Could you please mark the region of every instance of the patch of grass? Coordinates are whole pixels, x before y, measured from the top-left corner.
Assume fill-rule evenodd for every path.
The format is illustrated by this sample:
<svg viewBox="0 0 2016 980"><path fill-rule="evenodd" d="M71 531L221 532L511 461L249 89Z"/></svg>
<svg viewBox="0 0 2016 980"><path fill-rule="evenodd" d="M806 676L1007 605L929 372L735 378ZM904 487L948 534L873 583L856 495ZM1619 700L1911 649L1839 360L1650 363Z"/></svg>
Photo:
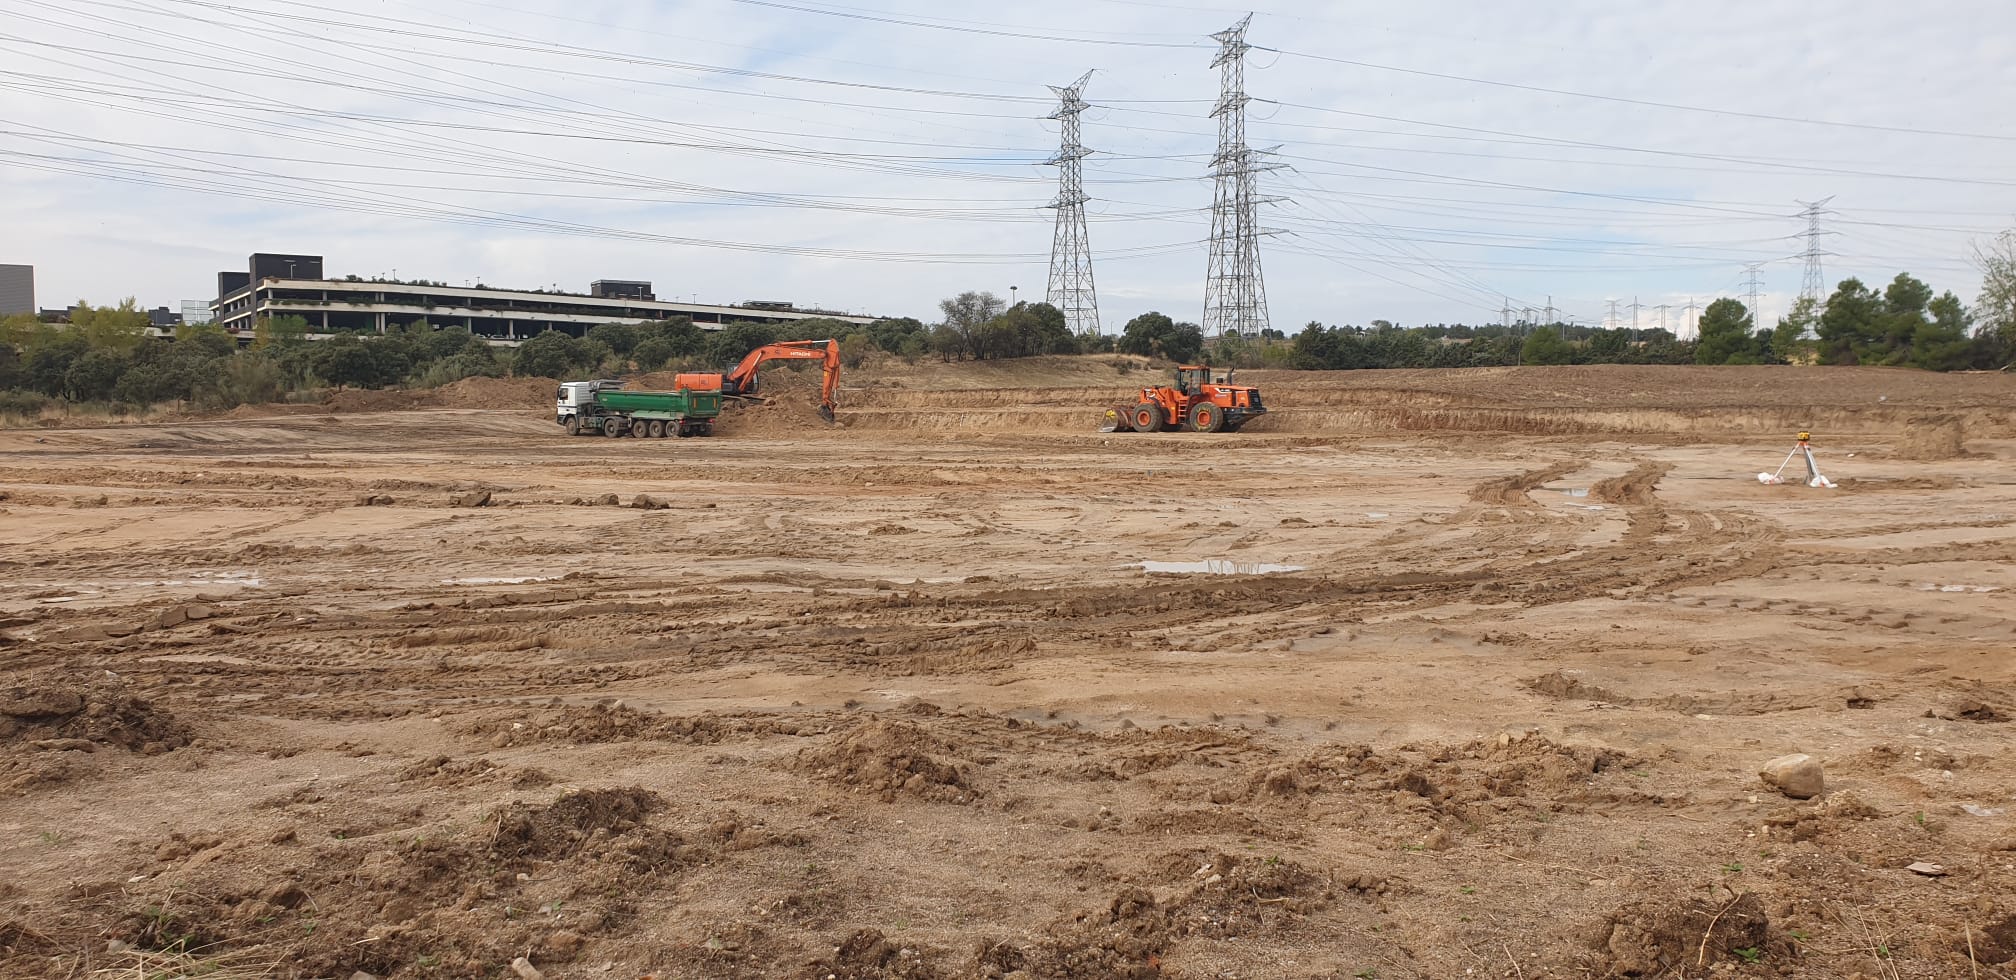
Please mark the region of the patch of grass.
<svg viewBox="0 0 2016 980"><path fill-rule="evenodd" d="M258 980L272 975L279 964L260 959L253 950L237 951L158 952L132 949L114 955L108 965L85 976L107 980L242 980Z"/></svg>
<svg viewBox="0 0 2016 980"><path fill-rule="evenodd" d="M1460 892L1465 895L1471 895L1476 893L1475 887L1471 886L1464 886L1460 888Z"/></svg>
<svg viewBox="0 0 2016 980"><path fill-rule="evenodd" d="M1763 957L1763 951L1757 947L1747 947L1733 950L1734 953L1740 957L1747 963L1757 963L1761 961Z"/></svg>
<svg viewBox="0 0 2016 980"><path fill-rule="evenodd" d="M1733 874L1742 872L1745 866L1739 862L1732 862L1722 866L1721 870L1725 873Z"/></svg>

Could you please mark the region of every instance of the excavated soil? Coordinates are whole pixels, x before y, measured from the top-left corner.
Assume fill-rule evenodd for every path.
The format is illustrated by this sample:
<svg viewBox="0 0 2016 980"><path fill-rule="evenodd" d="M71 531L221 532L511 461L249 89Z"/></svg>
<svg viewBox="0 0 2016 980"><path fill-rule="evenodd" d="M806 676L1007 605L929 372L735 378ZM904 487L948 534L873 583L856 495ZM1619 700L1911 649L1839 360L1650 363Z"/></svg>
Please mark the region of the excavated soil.
<svg viewBox="0 0 2016 980"><path fill-rule="evenodd" d="M836 425L816 418L816 377L781 368L708 439L570 439L550 422L550 382L475 379L432 393L353 393L263 416L0 432L0 977L516 978L515 960L547 978L2005 978L2016 976L2016 467L2016 389L2009 378L1872 370L1578 368L1447 372L1242 373L1276 411L1237 435L1098 434L1099 411L1157 375L1110 357L850 371ZM1805 428L1836 491L1759 485ZM1765 762L1793 752L1822 761L1826 792L1794 801L1758 779Z"/></svg>

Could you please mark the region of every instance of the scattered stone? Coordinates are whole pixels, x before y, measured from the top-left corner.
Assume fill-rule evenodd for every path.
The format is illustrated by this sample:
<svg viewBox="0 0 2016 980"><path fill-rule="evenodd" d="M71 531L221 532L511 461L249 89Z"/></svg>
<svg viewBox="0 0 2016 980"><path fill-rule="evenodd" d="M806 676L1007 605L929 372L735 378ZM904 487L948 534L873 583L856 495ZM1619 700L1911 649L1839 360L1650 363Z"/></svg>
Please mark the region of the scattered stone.
<svg viewBox="0 0 2016 980"><path fill-rule="evenodd" d="M605 493L596 499L595 504L602 506L620 506L620 497L614 493Z"/></svg>
<svg viewBox="0 0 2016 980"><path fill-rule="evenodd" d="M512 970L525 980L544 980L544 974L538 969L526 958L522 956L515 959L510 966Z"/></svg>
<svg viewBox="0 0 2016 980"><path fill-rule="evenodd" d="M88 753L95 751L96 744L86 739L76 738L55 738L49 739L34 740L29 743L30 747L42 751L79 751Z"/></svg>
<svg viewBox="0 0 2016 980"><path fill-rule="evenodd" d="M486 490L475 490L453 496L451 500L451 505L457 507L481 507L488 506L491 502L491 493Z"/></svg>
<svg viewBox="0 0 2016 980"><path fill-rule="evenodd" d="M173 628L185 624L189 619L185 606L175 606L164 610L158 615L157 624L160 628Z"/></svg>
<svg viewBox="0 0 2016 980"><path fill-rule="evenodd" d="M373 975L360 970L353 973L349 980L379 980Z"/></svg>
<svg viewBox="0 0 2016 980"><path fill-rule="evenodd" d="M395 502L390 495L368 493L357 496L356 501L356 506L390 506Z"/></svg>
<svg viewBox="0 0 2016 980"><path fill-rule="evenodd" d="M1797 753L1776 758L1767 762L1759 773L1761 779L1787 796L1796 799L1809 799L1819 795L1824 791L1824 772L1819 761L1807 754Z"/></svg>
<svg viewBox="0 0 2016 980"><path fill-rule="evenodd" d="M1940 877L1948 874L1943 866L1933 863L1920 861L1907 865L1906 870L1922 876L1933 877Z"/></svg>
<svg viewBox="0 0 2016 980"><path fill-rule="evenodd" d="M630 505L633 509L650 510L669 509L671 505L667 502L661 501L649 495L640 493L633 498Z"/></svg>
<svg viewBox="0 0 2016 980"><path fill-rule="evenodd" d="M188 621L200 621L209 619L215 614L215 610L209 605L197 603L193 603L183 606L183 613Z"/></svg>

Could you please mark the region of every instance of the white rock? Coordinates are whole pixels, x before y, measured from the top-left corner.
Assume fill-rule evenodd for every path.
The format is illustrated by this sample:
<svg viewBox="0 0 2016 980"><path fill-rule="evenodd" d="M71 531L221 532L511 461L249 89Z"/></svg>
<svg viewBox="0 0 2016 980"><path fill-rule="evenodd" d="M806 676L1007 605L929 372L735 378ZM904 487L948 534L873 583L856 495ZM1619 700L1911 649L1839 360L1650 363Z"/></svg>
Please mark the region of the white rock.
<svg viewBox="0 0 2016 980"><path fill-rule="evenodd" d="M1787 796L1797 799L1807 799L1820 795L1824 790L1824 772L1819 761L1807 754L1799 753L1773 759L1766 763L1759 773L1761 779Z"/></svg>
<svg viewBox="0 0 2016 980"><path fill-rule="evenodd" d="M544 980L544 975L526 958L521 956L515 959L511 965L512 970L525 980Z"/></svg>

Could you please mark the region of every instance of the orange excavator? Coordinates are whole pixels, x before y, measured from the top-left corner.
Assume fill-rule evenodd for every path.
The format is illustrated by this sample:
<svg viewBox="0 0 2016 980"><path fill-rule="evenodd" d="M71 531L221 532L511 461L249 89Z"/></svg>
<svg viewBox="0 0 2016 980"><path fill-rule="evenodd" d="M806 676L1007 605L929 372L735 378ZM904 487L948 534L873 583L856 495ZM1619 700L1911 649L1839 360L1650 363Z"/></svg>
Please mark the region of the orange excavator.
<svg viewBox="0 0 2016 980"><path fill-rule="evenodd" d="M678 388L700 391L717 391L726 396L760 401L759 390L759 368L764 362L775 359L788 360L823 360L821 415L826 421L833 421L840 374L839 344L835 339L821 340L785 341L769 344L752 351L727 373L681 373L676 376L675 383Z"/></svg>

